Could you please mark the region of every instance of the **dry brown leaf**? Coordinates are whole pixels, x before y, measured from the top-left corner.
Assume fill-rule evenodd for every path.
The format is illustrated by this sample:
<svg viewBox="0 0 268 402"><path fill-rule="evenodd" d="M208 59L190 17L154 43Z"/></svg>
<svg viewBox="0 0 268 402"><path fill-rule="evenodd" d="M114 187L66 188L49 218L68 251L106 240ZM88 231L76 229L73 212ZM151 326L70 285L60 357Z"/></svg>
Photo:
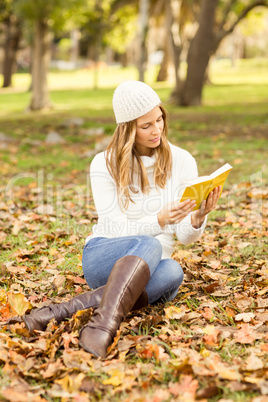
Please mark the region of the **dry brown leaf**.
<svg viewBox="0 0 268 402"><path fill-rule="evenodd" d="M171 384L168 390L173 395L179 399L176 400L181 401L185 401L190 402L195 401L196 392L198 387L198 381L194 379L191 375L184 375L182 374L179 379L179 383L175 384Z"/></svg>
<svg viewBox="0 0 268 402"><path fill-rule="evenodd" d="M3 232L0 232L0 243L3 243L6 239L7 238L7 234Z"/></svg>
<svg viewBox="0 0 268 402"><path fill-rule="evenodd" d="M248 312L250 313L242 313L235 315L235 321L242 321L246 323L249 322L253 321L251 320L256 316L254 315L256 314Z"/></svg>
<svg viewBox="0 0 268 402"><path fill-rule="evenodd" d="M53 287L54 285L56 289L58 289L64 287L65 282L66 280L65 276L61 275L56 275L54 279L52 285L53 283Z"/></svg>
<svg viewBox="0 0 268 402"><path fill-rule="evenodd" d="M241 328L238 332L234 334L234 338L237 343L246 344L250 344L254 342L258 337L254 332L254 331L250 326L249 324L243 324L242 323Z"/></svg>
<svg viewBox="0 0 268 402"><path fill-rule="evenodd" d="M64 371L65 368L60 359L57 359L55 363L49 363L46 368L46 369L41 371L40 373L43 377L45 379L50 379L55 376L59 376L62 371Z"/></svg>
<svg viewBox="0 0 268 402"><path fill-rule="evenodd" d="M252 352L248 358L247 357L245 364L246 362L246 370L251 371L253 371L261 369L264 367L262 360L253 353Z"/></svg>

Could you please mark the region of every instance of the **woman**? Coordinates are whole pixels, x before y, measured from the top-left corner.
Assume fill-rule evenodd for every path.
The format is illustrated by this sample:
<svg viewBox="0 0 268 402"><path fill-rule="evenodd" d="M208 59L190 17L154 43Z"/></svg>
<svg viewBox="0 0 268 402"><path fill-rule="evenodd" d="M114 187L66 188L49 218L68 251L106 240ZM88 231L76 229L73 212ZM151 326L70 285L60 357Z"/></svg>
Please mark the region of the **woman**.
<svg viewBox="0 0 268 402"><path fill-rule="evenodd" d="M207 214L215 208L220 194L220 187L214 189L199 210L193 211L196 202L189 200L179 203L182 186L188 180L198 176L196 162L188 152L169 143L167 139L167 118L166 113L156 92L145 83L137 81L126 81L118 86L113 95L113 105L117 126L106 151L96 155L92 162L90 171L93 196L98 216L98 222L93 228L93 234L87 238L83 253L82 265L85 278L89 286L95 290L75 297L71 301L34 310L23 318L27 328L44 330L50 319L55 318L58 322L73 315L78 309L95 308L92 320L80 331L79 344L87 351L98 357L104 357L121 323L131 309L136 309L160 301L170 301L174 299L183 280L183 272L180 264L171 258L174 233L182 244L188 244L197 240L201 235L205 227Z"/></svg>

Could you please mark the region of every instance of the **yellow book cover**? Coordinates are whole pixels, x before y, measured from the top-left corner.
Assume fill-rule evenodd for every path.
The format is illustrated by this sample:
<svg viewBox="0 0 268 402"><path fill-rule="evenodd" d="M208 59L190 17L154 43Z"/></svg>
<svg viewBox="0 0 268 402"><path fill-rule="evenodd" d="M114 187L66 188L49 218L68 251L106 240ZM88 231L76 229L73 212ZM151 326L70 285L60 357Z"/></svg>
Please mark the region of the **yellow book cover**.
<svg viewBox="0 0 268 402"><path fill-rule="evenodd" d="M198 210L202 202L207 198L209 194L215 187L219 186L223 186L232 168L232 166L227 163L208 176L202 176L185 183L185 189L181 198L180 202L184 201L188 199L195 200L197 204L194 210Z"/></svg>

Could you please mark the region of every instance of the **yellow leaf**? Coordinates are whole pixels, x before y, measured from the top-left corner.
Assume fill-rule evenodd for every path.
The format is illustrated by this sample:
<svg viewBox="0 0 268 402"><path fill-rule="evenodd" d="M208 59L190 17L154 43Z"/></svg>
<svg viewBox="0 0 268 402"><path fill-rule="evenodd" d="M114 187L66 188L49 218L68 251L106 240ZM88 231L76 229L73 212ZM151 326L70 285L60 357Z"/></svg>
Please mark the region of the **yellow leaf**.
<svg viewBox="0 0 268 402"><path fill-rule="evenodd" d="M241 375L237 371L230 369L226 367L223 367L219 369L218 368L217 372L220 378L228 380L235 380L240 381L241 379Z"/></svg>
<svg viewBox="0 0 268 402"><path fill-rule="evenodd" d="M5 304L6 304L6 291L4 289L0 289L0 303Z"/></svg>
<svg viewBox="0 0 268 402"><path fill-rule="evenodd" d="M180 250L176 251L173 255L173 258L177 260L177 259L181 260L179 259L184 259L184 260L189 258L191 255L191 253L189 251L185 250Z"/></svg>
<svg viewBox="0 0 268 402"><path fill-rule="evenodd" d="M210 356L210 351L206 349L202 349L200 352L201 355L206 358Z"/></svg>
<svg viewBox="0 0 268 402"><path fill-rule="evenodd" d="M84 373L80 373L76 376L71 376L67 374L66 376L61 379L55 380L55 383L59 384L62 388L64 390L70 393L79 391L80 385L81 387L82 382L85 377L85 375Z"/></svg>
<svg viewBox="0 0 268 402"><path fill-rule="evenodd" d="M31 306L30 302L28 302L26 298L23 294L19 293L15 294L12 292L8 292L8 302L16 314L22 316Z"/></svg>
<svg viewBox="0 0 268 402"><path fill-rule="evenodd" d="M185 311L178 307L174 306L171 306L164 309L166 317L169 319L180 319L184 314L185 316Z"/></svg>
<svg viewBox="0 0 268 402"><path fill-rule="evenodd" d="M123 383L124 378L124 374L123 372L118 370L119 369L113 369L108 372L108 374L112 376L110 378L103 381L104 386L105 385L109 385L118 386Z"/></svg>
<svg viewBox="0 0 268 402"><path fill-rule="evenodd" d="M50 255L53 256L57 255L58 254L58 250L55 248L51 248L49 251Z"/></svg>
<svg viewBox="0 0 268 402"><path fill-rule="evenodd" d="M208 335L214 335L216 333L218 334L219 333L219 329L212 325L207 325L207 326L203 328L203 332Z"/></svg>
<svg viewBox="0 0 268 402"><path fill-rule="evenodd" d="M244 377L244 381L247 382L254 384L258 384L262 382L263 380L263 378L248 377Z"/></svg>

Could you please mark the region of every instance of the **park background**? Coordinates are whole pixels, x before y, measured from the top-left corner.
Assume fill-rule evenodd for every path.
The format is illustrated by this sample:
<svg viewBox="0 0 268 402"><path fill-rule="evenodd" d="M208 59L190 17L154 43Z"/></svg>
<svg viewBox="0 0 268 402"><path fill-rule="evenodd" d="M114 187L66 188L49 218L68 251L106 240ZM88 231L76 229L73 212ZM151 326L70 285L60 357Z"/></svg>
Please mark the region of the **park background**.
<svg viewBox="0 0 268 402"><path fill-rule="evenodd" d="M268 341L267 334L268 308L267 224L268 196L267 173L268 85L268 4L263 0L135 0L131 1L117 0L0 0L0 178L0 324L0 399L4 401L111 401L239 401L266 402L268 398ZM92 312L84 312L59 325L52 321L44 333L29 334L21 324L7 325L8 318L49 302L60 302L89 289L84 280L81 265L81 256L85 239L97 218L90 190L89 167L93 156L105 148L115 128L112 102L113 88L126 79L143 80L158 92L169 114L169 137L171 142L191 152L197 161L200 174L209 174L226 162L233 166L217 210L210 214L206 230L201 240L189 246L176 245L173 257L181 263L186 278L174 302L150 307L127 317L106 360L100 361L78 348L78 331Z"/></svg>

